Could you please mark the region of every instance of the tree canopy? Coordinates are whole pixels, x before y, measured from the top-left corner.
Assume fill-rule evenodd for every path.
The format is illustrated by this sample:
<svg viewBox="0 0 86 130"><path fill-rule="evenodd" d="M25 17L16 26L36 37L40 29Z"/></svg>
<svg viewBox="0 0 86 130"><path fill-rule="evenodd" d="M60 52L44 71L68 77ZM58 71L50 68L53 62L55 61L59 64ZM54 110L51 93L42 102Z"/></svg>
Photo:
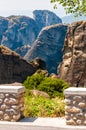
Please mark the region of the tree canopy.
<svg viewBox="0 0 86 130"><path fill-rule="evenodd" d="M86 15L86 0L49 0L52 2L50 3L55 3L54 8L58 8L58 4L62 5L66 11L67 15L68 13L72 13L76 15L74 16L82 15Z"/></svg>

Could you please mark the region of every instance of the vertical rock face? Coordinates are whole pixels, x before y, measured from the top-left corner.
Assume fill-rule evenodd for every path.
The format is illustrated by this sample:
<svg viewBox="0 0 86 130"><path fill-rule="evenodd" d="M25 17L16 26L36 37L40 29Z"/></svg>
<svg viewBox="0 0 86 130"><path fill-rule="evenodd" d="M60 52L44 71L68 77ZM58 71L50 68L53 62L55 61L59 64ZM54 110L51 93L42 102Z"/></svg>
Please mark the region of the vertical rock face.
<svg viewBox="0 0 86 130"><path fill-rule="evenodd" d="M33 15L35 20L38 24L40 29L41 29L46 26L48 26L59 23L62 23L62 20L54 13L50 11L46 10L35 10L34 12L33 10Z"/></svg>
<svg viewBox="0 0 86 130"><path fill-rule="evenodd" d="M26 16L11 16L4 18L5 17L0 17L0 44L4 45L20 54L22 56L24 56L27 52L27 50L29 50L33 43L36 39L41 29L46 26L58 23L61 23L62 22L61 19L52 12L46 10L40 11L42 10L37 10L33 12L34 16L34 19L31 18Z"/></svg>
<svg viewBox="0 0 86 130"><path fill-rule="evenodd" d="M50 74L51 73L57 73L57 66L62 60L62 50L63 46L66 33L67 29L67 26L65 25L60 24L62 25L55 24L57 25L54 25L50 26L43 28L43 29L40 33L37 39L34 43L32 47L25 56L24 58L28 61L29 61L37 57L41 58L42 59L46 62L46 67Z"/></svg>
<svg viewBox="0 0 86 130"><path fill-rule="evenodd" d="M26 78L28 76L33 74L39 67L39 66L34 65L34 66L31 64L27 62L16 53L12 51L6 47L2 46L0 46L0 84L3 84L17 82L23 82Z"/></svg>
<svg viewBox="0 0 86 130"><path fill-rule="evenodd" d="M64 47L63 50L63 60L59 67L59 77L63 79L68 82L71 86L77 86L75 87L82 86L82 87L85 86L86 88L86 22L84 21L80 21L82 22L76 22L71 24L69 27L65 41Z"/></svg>
<svg viewBox="0 0 86 130"><path fill-rule="evenodd" d="M0 44L2 40L2 36L3 37L5 31L7 30L8 26L8 20L6 18L2 17L0 17Z"/></svg>
<svg viewBox="0 0 86 130"><path fill-rule="evenodd" d="M38 27L35 21L32 19L28 17L24 16L11 16L7 18L8 22L8 28L5 27L5 23L7 25L6 21L5 19L3 24L3 19L1 19L2 23L2 27L0 28L7 28L2 30L4 30L4 32L2 36L1 44L2 44L8 47L13 50L14 50L18 47L20 47L28 44L31 45L32 45L32 44L36 38L39 32Z"/></svg>

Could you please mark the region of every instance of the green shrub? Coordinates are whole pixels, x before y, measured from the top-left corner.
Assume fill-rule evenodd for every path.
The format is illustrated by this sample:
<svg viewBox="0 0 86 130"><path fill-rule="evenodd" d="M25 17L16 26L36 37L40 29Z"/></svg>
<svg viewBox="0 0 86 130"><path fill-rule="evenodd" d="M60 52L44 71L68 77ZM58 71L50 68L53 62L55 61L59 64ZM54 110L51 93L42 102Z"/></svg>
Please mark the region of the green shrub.
<svg viewBox="0 0 86 130"><path fill-rule="evenodd" d="M28 76L26 80L24 81L24 85L26 88L27 89L37 89L37 87L41 82L42 81L43 81L45 76L41 73L38 73L31 76Z"/></svg>
<svg viewBox="0 0 86 130"><path fill-rule="evenodd" d="M57 97L55 96L63 97L63 93L64 89L68 88L68 84L64 81L61 79L54 78L48 77L46 77L43 73L39 72L31 76L28 76L26 80L24 81L24 85L26 88L26 89L30 90L31 89L35 89L46 92L51 96L49 97Z"/></svg>
<svg viewBox="0 0 86 130"><path fill-rule="evenodd" d="M45 80L44 80L38 85L37 89L41 91L47 92L51 97L60 96L61 96L62 98L63 94L64 89L68 88L68 84L64 81L61 79L56 79L55 77L55 79L48 77L46 77Z"/></svg>

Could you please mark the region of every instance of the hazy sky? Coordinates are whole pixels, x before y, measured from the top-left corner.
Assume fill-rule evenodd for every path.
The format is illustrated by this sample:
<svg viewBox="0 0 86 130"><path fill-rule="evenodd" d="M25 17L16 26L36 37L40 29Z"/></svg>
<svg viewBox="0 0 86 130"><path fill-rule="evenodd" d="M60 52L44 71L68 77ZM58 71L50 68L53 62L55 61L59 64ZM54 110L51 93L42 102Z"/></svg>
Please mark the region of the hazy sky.
<svg viewBox="0 0 86 130"><path fill-rule="evenodd" d="M50 10L56 13L58 16L62 17L66 14L65 13L62 7L60 6L58 6L58 10L54 10L53 8L53 4L50 3L50 0L0 0L0 16L4 16L15 15L32 15L31 12L32 11L36 9L43 9L41 10L45 9Z"/></svg>

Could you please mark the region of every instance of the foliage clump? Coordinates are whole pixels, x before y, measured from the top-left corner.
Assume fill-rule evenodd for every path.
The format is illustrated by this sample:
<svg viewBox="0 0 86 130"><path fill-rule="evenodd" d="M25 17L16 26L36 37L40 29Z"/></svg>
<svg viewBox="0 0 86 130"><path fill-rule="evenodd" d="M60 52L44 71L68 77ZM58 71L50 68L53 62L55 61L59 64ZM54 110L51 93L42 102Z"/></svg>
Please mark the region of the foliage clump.
<svg viewBox="0 0 86 130"><path fill-rule="evenodd" d="M59 4L63 6L66 11L66 13L72 13L76 15L76 16L80 15L84 15L82 14L86 15L86 0L49 0L52 2L50 3L55 3L54 8L57 8L57 4Z"/></svg>
<svg viewBox="0 0 86 130"><path fill-rule="evenodd" d="M31 76L28 76L26 80L24 82L24 86L25 86L27 90L35 89L46 92L51 96L49 97L54 97L58 96L63 97L63 93L64 89L68 88L69 87L67 83L61 79L54 78L48 77L47 77L41 72L39 73L37 73Z"/></svg>
<svg viewBox="0 0 86 130"><path fill-rule="evenodd" d="M32 95L27 95L26 93L25 98L25 103L24 116L27 117L61 117L65 115L65 105L64 100L57 98L53 98L51 99L40 96L36 97Z"/></svg>

